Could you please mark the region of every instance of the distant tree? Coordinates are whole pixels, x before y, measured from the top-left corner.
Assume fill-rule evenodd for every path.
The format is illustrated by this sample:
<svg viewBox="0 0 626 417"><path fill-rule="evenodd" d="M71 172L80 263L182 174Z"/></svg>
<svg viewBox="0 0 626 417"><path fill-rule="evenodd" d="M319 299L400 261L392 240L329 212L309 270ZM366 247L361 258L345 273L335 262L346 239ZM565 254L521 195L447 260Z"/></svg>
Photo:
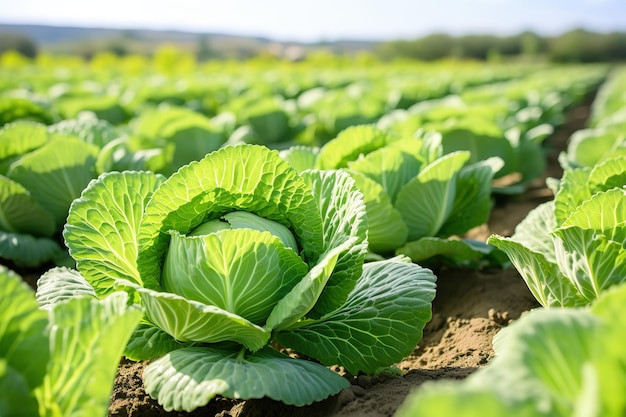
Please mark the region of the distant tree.
<svg viewBox="0 0 626 417"><path fill-rule="evenodd" d="M0 53L2 53L11 50L21 53L20 54L33 59L37 54L37 47L34 41L29 37L19 33L9 32L0 32Z"/></svg>
<svg viewBox="0 0 626 417"><path fill-rule="evenodd" d="M622 33L615 33L605 34L590 32L583 29L575 29L550 40L549 53L551 60L559 62L584 62L617 61L626 59L626 34Z"/></svg>
<svg viewBox="0 0 626 417"><path fill-rule="evenodd" d="M509 56L514 55L519 55L521 52L521 38L518 36L513 36L499 37L493 36L493 46L500 54Z"/></svg>
<svg viewBox="0 0 626 417"><path fill-rule="evenodd" d="M436 33L427 36L416 41L414 46L410 48L420 59L427 60L436 60L451 56L455 46L454 38L448 34Z"/></svg>
<svg viewBox="0 0 626 417"><path fill-rule="evenodd" d="M122 38L120 39L114 39L110 42L106 48L107 51L112 53L117 56L120 57L127 55L129 52L127 45L126 47L126 42L127 41Z"/></svg>
<svg viewBox="0 0 626 417"><path fill-rule="evenodd" d="M608 60L613 61L626 61L626 33L622 32L613 32L606 35L607 51Z"/></svg>
<svg viewBox="0 0 626 417"><path fill-rule="evenodd" d="M210 45L210 41L207 35L203 34L199 36L198 41L196 52L196 57L199 62L205 61L213 58L215 54L212 50Z"/></svg>
<svg viewBox="0 0 626 417"><path fill-rule="evenodd" d="M518 35L519 40L520 44L520 53L524 55L531 56L540 54L546 52L546 40L537 34L533 32L529 31L525 31Z"/></svg>
<svg viewBox="0 0 626 417"><path fill-rule="evenodd" d="M449 57L467 59L498 60L505 56L511 56L522 55L527 57L538 56L546 56L556 62L605 62L626 61L626 33L622 32L602 33L591 32L584 29L575 29L556 37L546 38L530 31L526 31L514 36L501 37L492 35L468 35L455 37L445 34L434 34L414 40L399 40L383 42L376 45L374 51L378 57L385 60L404 59L434 60Z"/></svg>
<svg viewBox="0 0 626 417"><path fill-rule="evenodd" d="M501 53L500 45L500 38L492 35L468 35L456 39L456 42L459 46L462 52L461 58L468 58L484 60L491 54L496 53Z"/></svg>

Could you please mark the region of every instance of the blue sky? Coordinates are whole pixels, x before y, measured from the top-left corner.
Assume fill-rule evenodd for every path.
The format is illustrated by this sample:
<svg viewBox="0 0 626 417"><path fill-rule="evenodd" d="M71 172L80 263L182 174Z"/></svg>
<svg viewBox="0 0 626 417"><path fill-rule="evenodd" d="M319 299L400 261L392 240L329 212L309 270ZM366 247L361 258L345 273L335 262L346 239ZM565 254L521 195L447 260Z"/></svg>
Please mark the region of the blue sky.
<svg viewBox="0 0 626 417"><path fill-rule="evenodd" d="M100 1L56 0L0 0L0 23L23 23L124 28L170 29L263 36L278 40L313 41L343 39L381 39L414 38L435 32L446 32L457 35L471 33L515 34L525 30L533 30L546 35L554 35L578 27L604 32L616 30L626 31L626 0L366 0L222 0L218 1L200 0L104 0Z"/></svg>

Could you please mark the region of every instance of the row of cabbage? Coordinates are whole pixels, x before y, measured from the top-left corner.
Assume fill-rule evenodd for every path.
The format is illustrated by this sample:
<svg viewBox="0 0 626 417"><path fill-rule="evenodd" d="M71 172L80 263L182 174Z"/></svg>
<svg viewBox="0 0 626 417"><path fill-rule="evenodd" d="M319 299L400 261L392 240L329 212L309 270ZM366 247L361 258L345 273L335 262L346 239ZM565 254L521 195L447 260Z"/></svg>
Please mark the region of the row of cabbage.
<svg viewBox="0 0 626 417"><path fill-rule="evenodd" d="M431 415L489 416L622 416L626 411L626 355L623 347L625 322L626 282L626 140L623 131L626 102L625 90L626 70L614 71L608 82L603 85L593 106L589 128L578 131L570 139L567 151L561 155L564 173L561 179L548 181L555 194L554 200L537 207L520 223L511 238L493 236L488 240L507 254L542 307L523 316L515 323L497 334L493 342L496 357L489 365L460 383L443 383L427 384L411 395L396 416Z"/></svg>
<svg viewBox="0 0 626 417"><path fill-rule="evenodd" d="M265 143L274 143L289 140L297 136L312 140L328 139L347 126L352 124L372 122L392 109L408 107L417 102L458 92L469 86L514 78L534 69L519 70L512 67L488 68L484 66L375 66L371 68L321 69L296 64L277 68L258 68L241 65L237 67L219 64L206 70L187 74L170 75L154 73L136 75L109 69L100 71L86 68L67 71L51 68L22 68L17 76L14 70L2 73L0 104L1 124L5 124L21 114L29 113L32 118L48 124L75 117L82 111L92 111L100 118L114 125L122 125L151 109L164 104L186 108L211 118L223 113L228 113L237 127L249 126L252 134ZM212 129L224 134L220 124Z"/></svg>
<svg viewBox="0 0 626 417"><path fill-rule="evenodd" d="M454 263L475 262L485 249L479 244L447 243L449 235L459 235L485 220L489 210L489 193L494 192L518 193L544 169L545 158L542 140L562 121L564 110L577 102L600 82L606 71L604 67L569 67L557 70L545 69L511 80L501 81L508 73L499 76L466 70L463 85L491 80L496 82L464 89L445 98L421 101L405 110L396 108L373 118L351 118L349 123L376 121L376 130L364 135L345 129L323 144L323 155L348 146L348 142L362 141L354 155L371 152L389 142L411 149L414 159L399 176L390 190L386 184L365 184L380 196L379 187L384 186L385 197L368 197L369 214L374 220L370 229L372 252L385 256L418 239L429 237L446 239L444 248L437 239L420 244L417 249L405 248L401 252L416 261L425 261L446 252ZM73 264L59 243L59 233L66 219L69 206L90 180L105 172L129 170L148 170L168 176L184 165L226 145L264 142L250 136L271 137L267 130L281 126L274 110L265 110L248 117L259 102L279 100L265 91L278 74L262 73L268 79L262 88L256 88L250 74L239 90L232 86L233 101L243 102L236 112L230 102L212 118L193 109L193 100L182 97L177 105L148 105L149 100L142 101L141 112L126 125L114 125L88 103L99 95L83 96L74 91L73 99L89 98L76 117L47 125L33 121L30 112L14 113L17 118L0 129L0 180L5 219L0 225L0 257L22 266L33 267L52 260L61 265ZM458 156L440 167L439 171L448 171L442 181L455 182L462 165L490 163L490 170L484 167L468 178L462 174L459 181L470 182L481 171L481 186L473 185L476 213L458 225L463 208L460 200L453 209L451 201L457 194L452 188L432 197L438 201L431 211L441 207L446 216L424 230L409 230L400 223L423 223L429 219L402 218L395 205L396 193L425 167L441 157L462 150L466 156ZM347 74L339 73L343 76L331 82L320 75L316 86L305 90L306 82L301 88L300 95L289 101L301 121L308 118L319 121L317 109L337 113L346 108L346 104L326 102L324 97L358 89L368 95L385 88L363 88L383 81L381 74L365 76L347 85ZM54 91L72 88L51 78L47 82L19 80L22 90L7 90L5 97L48 95L49 105L56 103ZM346 167L351 156L345 155L342 161L314 163L324 168ZM109 80L108 89L131 95L120 80ZM376 226L376 217L393 214L393 227ZM280 144L285 150L304 143L316 150L309 140L289 140ZM408 83L408 74L403 72L396 78L391 76L383 85ZM440 75L447 87L436 95L454 91L451 74ZM279 120L289 121L286 97L282 97ZM562 71L568 71L570 85L563 81ZM500 185L493 190L490 185L492 175ZM358 94L351 100L359 104L364 98ZM82 89L87 81L77 76ZM160 94L152 100L169 100ZM208 98L220 96L214 91ZM456 246L450 253L448 244ZM106 84L95 83L102 89ZM473 197L467 194L466 203Z"/></svg>
<svg viewBox="0 0 626 417"><path fill-rule="evenodd" d="M7 176L5 224L38 230L46 223L62 230L73 268L53 268L40 278L35 303L31 292L11 273L4 269L3 328L2 384L14 395L0 396L3 415L17 415L26 408L42 415L93 415L104 409L112 375L121 354L133 360L151 360L144 375L145 390L169 410L194 410L218 395L242 399L266 397L301 406L339 392L350 383L325 366L340 364L351 374L374 373L402 359L413 350L431 316L431 303L435 294L435 275L394 247L373 251L368 238L376 235L379 208L366 187L378 189L378 197L399 213L410 240L461 232L471 223L487 220L491 179L508 163L499 153L473 163L471 151L445 148L446 135L428 127L403 137L391 128L365 124L347 129L319 148L291 147L282 154L259 145L225 146L167 176L153 171L114 171L106 168L96 179L97 166L105 167L102 149L97 142L116 129L91 115L84 119L61 122L50 127L31 123L10 124L2 132L10 151L4 160ZM52 197L60 186L70 212L63 221L60 213L44 215L52 204L38 201L44 196ZM494 123L497 127L518 130L521 136L503 135L509 146L545 122L540 117L526 128L506 125L510 114ZM75 172L62 164L64 154L94 165L85 171L83 161L73 165ZM26 187L14 178L27 171L40 176ZM504 82L490 94L499 95L521 87ZM434 112L447 110L448 101L424 104ZM283 349L316 359L318 363L289 357ZM599 79L585 72L587 90ZM15 246L20 234L14 232L4 241ZM41 143L20 153L33 137ZM512 100L513 114L519 115L518 103ZM87 181L78 187L73 181L78 177ZM487 252L464 243L473 252ZM426 229L415 232L414 223ZM415 192L425 200L415 202ZM419 211L432 203L433 210ZM468 215L479 208L480 216Z"/></svg>

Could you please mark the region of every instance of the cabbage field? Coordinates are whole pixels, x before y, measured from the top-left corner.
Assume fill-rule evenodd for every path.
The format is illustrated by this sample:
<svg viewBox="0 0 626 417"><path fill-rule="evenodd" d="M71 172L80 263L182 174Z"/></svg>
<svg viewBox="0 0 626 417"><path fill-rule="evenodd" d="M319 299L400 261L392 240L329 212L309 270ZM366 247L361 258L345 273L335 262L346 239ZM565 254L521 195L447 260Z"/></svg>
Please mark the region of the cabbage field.
<svg viewBox="0 0 626 417"><path fill-rule="evenodd" d="M0 416L418 416L623 416L626 412L626 356L625 343L626 265L626 68L605 65L495 64L468 62L264 61L195 63L177 55L152 60L100 56L87 63L64 57L43 56L31 63L7 53L0 61L0 388Z"/></svg>

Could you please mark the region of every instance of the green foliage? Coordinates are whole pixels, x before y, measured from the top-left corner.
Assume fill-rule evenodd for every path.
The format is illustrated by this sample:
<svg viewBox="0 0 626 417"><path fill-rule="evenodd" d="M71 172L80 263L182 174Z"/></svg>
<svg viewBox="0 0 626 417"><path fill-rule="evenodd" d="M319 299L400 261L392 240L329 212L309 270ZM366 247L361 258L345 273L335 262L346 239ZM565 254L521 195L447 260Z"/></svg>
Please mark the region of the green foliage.
<svg viewBox="0 0 626 417"><path fill-rule="evenodd" d="M54 121L54 117L50 110L40 104L26 98L16 97L0 97L0 127L12 122L20 120L27 120L49 124Z"/></svg>
<svg viewBox="0 0 626 417"><path fill-rule="evenodd" d="M342 364L353 372L374 372L401 359L413 350L430 315L436 276L404 257L363 265L367 249L366 208L352 178L346 172L313 170L299 174L273 150L249 144L223 148L185 166L165 180L152 172L111 172L92 182L72 205L64 231L66 243L82 277L92 286L93 293L110 298L124 290L145 309L145 319L132 336L125 354L136 359L157 359L146 368L146 390L168 410L190 410L206 404L216 395L247 399L268 396L289 404L304 405L333 395L348 382L322 365L291 358L272 350L269 343L276 340L325 364ZM77 288L76 275L49 272L42 291L52 297L65 297L62 288ZM309 386L296 389L283 381L296 378ZM250 373L258 374L258 380L250 381ZM78 284L77 291L91 291Z"/></svg>
<svg viewBox="0 0 626 417"><path fill-rule="evenodd" d="M415 242L428 237L446 237L462 234L486 221L491 207L491 180L502 164L500 158L490 158L468 164L472 154L468 151L451 151L444 156L440 135L428 135L424 138L400 138L384 130L371 125L349 127L318 150L311 148L307 157L305 148L299 147L281 154L290 162L292 158L299 158L294 163L302 169L308 168L302 161L307 160L312 166L329 170L342 169L349 173L364 196L368 219L369 251L383 255L393 253L411 256L414 261L427 259L415 250L426 247ZM427 252L431 258L441 254L453 260L455 251L470 252L480 258L483 254L473 250L462 241L458 241L445 248L445 244L430 246ZM442 252L432 252L437 247Z"/></svg>
<svg viewBox="0 0 626 417"><path fill-rule="evenodd" d="M378 56L387 60L402 58L409 58L427 61L439 60L446 58L457 58L487 60L495 54L507 57L515 56L536 57L548 56L554 62L618 62L626 57L626 50L625 46L626 33L620 32L603 33L593 32L582 29L575 29L556 36L546 37L528 31L512 36L480 35L469 35L457 36L441 33L431 34L417 39L388 41L377 44L375 50Z"/></svg>
<svg viewBox="0 0 626 417"><path fill-rule="evenodd" d="M132 130L132 136L116 147L116 153L122 150L131 157L141 158L146 161L146 168L151 168L155 171L167 175L172 173L182 166L192 161L201 159L205 155L221 147L227 139L227 134L222 127L213 122L205 116L186 108L170 106L162 106L152 110L147 110L131 122ZM157 161L159 157L164 158L160 162L161 166L150 164ZM112 163L112 168L124 163L118 160ZM152 150L153 154L145 154L147 161L140 153ZM112 153L110 158L121 158Z"/></svg>
<svg viewBox="0 0 626 417"><path fill-rule="evenodd" d="M32 39L18 32L12 32L2 31L0 34L0 55L8 51L13 51L29 58L34 58L37 53L37 45Z"/></svg>
<svg viewBox="0 0 626 417"><path fill-rule="evenodd" d="M626 100L621 93L626 86L626 70L615 69L610 75L607 81L601 86L593 103L589 122L590 128L578 130L570 137L566 151L559 154L559 161L564 169L583 167L591 167L607 159L626 156L626 135L624 131L626 124Z"/></svg>
<svg viewBox="0 0 626 417"><path fill-rule="evenodd" d="M57 417L70 415L81 416L103 415L107 410L113 382L122 351L132 331L138 323L142 314L138 308L127 305L128 298L126 294L116 294L104 300L98 301L93 294L86 292L80 295L70 291L53 293L44 290L45 294L37 297L46 300L45 309L40 309L32 290L22 281L21 277L4 267L0 267L1 296L0 302L0 383L4 393L0 397L0 411L3 416L42 416ZM57 269L50 272L71 278L76 286L85 288L86 282L65 269Z"/></svg>
<svg viewBox="0 0 626 417"><path fill-rule="evenodd" d="M3 168L0 177L0 247L0 258L11 261L20 266L35 267L52 260L62 260L62 250L58 241L59 233L67 216L70 204L96 175L95 170L96 157L100 148L71 135L51 132L43 125L35 122L19 121L7 125L0 130L0 164ZM71 129L73 133L90 135L92 124L85 126L77 125Z"/></svg>
<svg viewBox="0 0 626 417"><path fill-rule="evenodd" d="M626 275L626 251L623 243L626 238L626 189L626 160L621 158L607 160L593 167L565 171L553 202L545 203L536 208L517 226L514 235L508 238L493 235L488 241L507 254L526 282L533 294L544 307L555 306L572 307L589 304L608 288L623 282Z"/></svg>

